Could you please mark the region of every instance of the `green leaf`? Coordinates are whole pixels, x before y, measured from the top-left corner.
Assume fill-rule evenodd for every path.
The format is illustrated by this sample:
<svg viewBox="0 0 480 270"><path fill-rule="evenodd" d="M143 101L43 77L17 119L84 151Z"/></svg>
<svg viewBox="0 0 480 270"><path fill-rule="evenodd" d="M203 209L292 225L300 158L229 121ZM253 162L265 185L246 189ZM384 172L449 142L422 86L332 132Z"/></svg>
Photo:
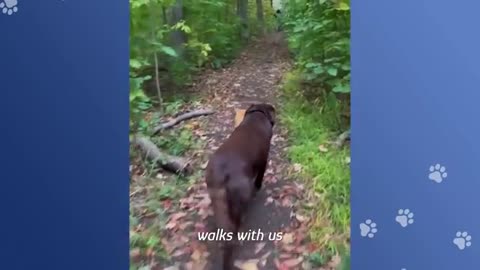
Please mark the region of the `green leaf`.
<svg viewBox="0 0 480 270"><path fill-rule="evenodd" d="M336 96L334 92L329 92L326 99L325 103L328 107L329 108L333 109L337 107L338 105L338 101Z"/></svg>
<svg viewBox="0 0 480 270"><path fill-rule="evenodd" d="M143 129L147 128L148 127L148 123L143 119L142 118L139 122L139 126ZM150 239L148 240L153 242L149 243L146 243L153 246L157 245L156 244L155 240L157 239Z"/></svg>
<svg viewBox="0 0 480 270"><path fill-rule="evenodd" d="M304 66L307 68L311 68L319 66L319 64L317 63L310 63L312 62L308 63Z"/></svg>
<svg viewBox="0 0 480 270"><path fill-rule="evenodd" d="M351 269L350 264L350 256L348 255L344 255L346 256L342 256L341 263L339 267L339 270L349 270Z"/></svg>
<svg viewBox="0 0 480 270"><path fill-rule="evenodd" d="M324 73L325 70L322 68L324 67L318 66L314 68L313 71L315 74L320 74Z"/></svg>
<svg viewBox="0 0 480 270"><path fill-rule="evenodd" d="M350 10L350 8L348 4L347 3L341 2L336 9L339 10L346 11Z"/></svg>
<svg viewBox="0 0 480 270"><path fill-rule="evenodd" d="M130 59L130 67L134 69L137 69L141 67L142 65L142 64L139 60L135 59Z"/></svg>
<svg viewBox="0 0 480 270"><path fill-rule="evenodd" d="M178 56L176 52L173 48L167 46L163 46L162 48L161 46L161 49L164 53L173 57L177 57Z"/></svg>
<svg viewBox="0 0 480 270"><path fill-rule="evenodd" d="M341 66L341 69L345 71L349 71L350 69L350 65L344 64Z"/></svg>
<svg viewBox="0 0 480 270"><path fill-rule="evenodd" d="M146 243L148 247L154 247L160 243L160 239L156 236L152 236L154 235L150 236L150 238L148 238L147 243Z"/></svg>
<svg viewBox="0 0 480 270"><path fill-rule="evenodd" d="M327 69L327 73L332 76L336 76L338 72L337 68L331 67Z"/></svg>
<svg viewBox="0 0 480 270"><path fill-rule="evenodd" d="M340 85L336 85L332 90L333 92L338 93L349 93L351 92L350 85L346 84L338 84Z"/></svg>

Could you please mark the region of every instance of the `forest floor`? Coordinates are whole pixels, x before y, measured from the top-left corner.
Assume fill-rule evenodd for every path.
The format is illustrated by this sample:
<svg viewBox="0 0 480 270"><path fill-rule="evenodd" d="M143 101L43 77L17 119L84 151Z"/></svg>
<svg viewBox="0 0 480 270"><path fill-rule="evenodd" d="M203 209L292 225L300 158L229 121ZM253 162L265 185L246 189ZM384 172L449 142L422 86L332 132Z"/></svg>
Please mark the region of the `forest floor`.
<svg viewBox="0 0 480 270"><path fill-rule="evenodd" d="M280 85L282 78L292 67L288 54L278 41L278 37L269 37L251 43L233 63L223 69L207 71L195 82L191 89L200 95L200 100L194 106L216 110L214 114L182 122L177 127L190 132L191 137L185 140L195 141L183 154L191 159L193 167L197 168L192 176L180 177L159 171L154 175L148 175L136 164L140 164L138 156L132 164L131 201L131 269L165 269L172 270L181 269L190 270L212 269L212 262L218 252L218 245L214 242L199 240L197 233L211 231L214 226L209 198L203 176L208 157L233 131L236 112L247 108L251 102L267 102L273 104L278 112L282 110L280 95ZM334 269L339 263L339 257L335 256L321 266L312 266L309 256L319 248L309 238L309 227L316 217L304 209L315 208L317 203L307 190L307 185L297 176L302 167L288 160L286 153L288 146L286 128L277 120L272 140L269 165L264 178L264 186L251 204L241 231L261 231L265 238L254 241L245 241L235 250L236 266L240 269L248 270L263 269ZM267 236L275 233L282 233L282 240L270 241Z"/></svg>

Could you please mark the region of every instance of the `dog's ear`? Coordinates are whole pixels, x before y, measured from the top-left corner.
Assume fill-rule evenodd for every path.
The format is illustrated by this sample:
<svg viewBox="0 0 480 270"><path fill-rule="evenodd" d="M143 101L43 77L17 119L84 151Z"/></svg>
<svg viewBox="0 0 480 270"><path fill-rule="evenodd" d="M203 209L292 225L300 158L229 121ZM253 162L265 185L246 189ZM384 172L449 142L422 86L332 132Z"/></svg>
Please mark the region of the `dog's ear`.
<svg viewBox="0 0 480 270"><path fill-rule="evenodd" d="M257 104L252 103L252 105L251 103L247 109L246 108L246 113L251 111L254 110Z"/></svg>
<svg viewBox="0 0 480 270"><path fill-rule="evenodd" d="M265 108L270 119L269 119L273 126L275 124L276 120L276 111L273 105L269 104L265 104Z"/></svg>

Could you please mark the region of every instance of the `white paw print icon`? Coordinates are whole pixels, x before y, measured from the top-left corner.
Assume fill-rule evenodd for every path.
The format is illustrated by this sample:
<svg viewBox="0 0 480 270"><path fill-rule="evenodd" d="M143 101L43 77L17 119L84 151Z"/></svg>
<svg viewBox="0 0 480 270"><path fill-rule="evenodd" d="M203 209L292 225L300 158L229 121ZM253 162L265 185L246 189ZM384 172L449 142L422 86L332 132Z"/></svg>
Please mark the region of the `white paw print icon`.
<svg viewBox="0 0 480 270"><path fill-rule="evenodd" d="M471 235L467 234L469 233L464 231L465 232L458 231L453 241L453 242L460 250L464 250L465 248L470 247L472 243L471 242L472 239Z"/></svg>
<svg viewBox="0 0 480 270"><path fill-rule="evenodd" d="M366 237L373 238L376 232L378 231L376 223L372 222L372 220L371 219L367 219L365 222L361 223L360 224L360 232L362 237Z"/></svg>
<svg viewBox="0 0 480 270"><path fill-rule="evenodd" d="M17 6L18 4L17 0L0 0L0 8L3 14L11 15L19 10Z"/></svg>
<svg viewBox="0 0 480 270"><path fill-rule="evenodd" d="M414 214L408 209L399 209L398 212L398 214L395 219L402 227L406 227L409 225L413 224L414 220L413 218Z"/></svg>
<svg viewBox="0 0 480 270"><path fill-rule="evenodd" d="M439 164L434 165L430 166L429 170L430 172L428 176L430 180L431 180L437 183L441 183L446 177L447 179L447 172L445 167Z"/></svg>

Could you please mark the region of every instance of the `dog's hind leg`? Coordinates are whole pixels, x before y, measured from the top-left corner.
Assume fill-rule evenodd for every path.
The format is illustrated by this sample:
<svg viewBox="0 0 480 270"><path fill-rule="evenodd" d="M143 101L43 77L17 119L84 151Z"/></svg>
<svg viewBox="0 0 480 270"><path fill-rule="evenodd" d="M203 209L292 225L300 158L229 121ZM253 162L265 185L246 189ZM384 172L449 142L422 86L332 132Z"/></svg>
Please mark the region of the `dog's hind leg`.
<svg viewBox="0 0 480 270"><path fill-rule="evenodd" d="M218 269L217 267L221 265L222 270L234 270L233 250L235 245L236 233L238 229L236 223L232 220L231 215L230 198L226 188L208 188L208 191L211 198L214 215L215 222L218 229L223 229L224 232L229 233L233 233L233 237L232 241L228 241L221 243L220 248L220 254L221 261L214 269Z"/></svg>
<svg viewBox="0 0 480 270"><path fill-rule="evenodd" d="M268 161L265 161L258 169L258 173L256 177L255 182L254 184L257 191L261 189L263 181L264 176L266 169Z"/></svg>

